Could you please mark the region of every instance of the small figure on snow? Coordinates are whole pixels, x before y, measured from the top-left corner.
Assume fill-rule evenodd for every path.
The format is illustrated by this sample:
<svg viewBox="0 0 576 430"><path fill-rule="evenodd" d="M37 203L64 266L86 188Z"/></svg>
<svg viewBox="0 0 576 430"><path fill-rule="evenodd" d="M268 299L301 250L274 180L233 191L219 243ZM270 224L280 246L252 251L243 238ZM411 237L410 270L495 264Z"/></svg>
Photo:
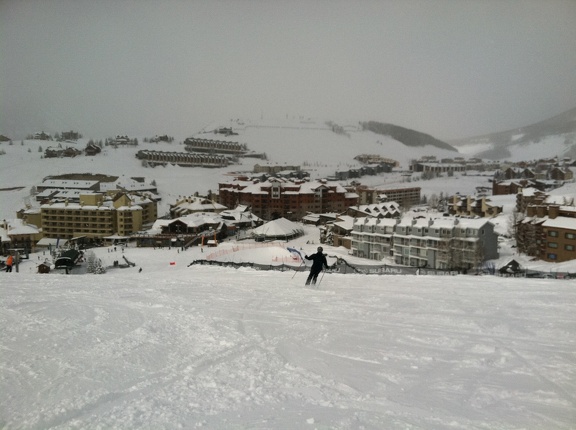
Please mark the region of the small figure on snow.
<svg viewBox="0 0 576 430"><path fill-rule="evenodd" d="M322 251L324 250L321 246L317 248L317 253L313 254L310 256L306 255L305 258L313 261L311 269L305 285L309 285L311 284L315 286L318 275L324 268L328 270L328 266L326 258Z"/></svg>
<svg viewBox="0 0 576 430"><path fill-rule="evenodd" d="M5 263L6 265L6 267L5 271L8 272L12 272L12 268L14 261L14 257L11 255L9 255Z"/></svg>

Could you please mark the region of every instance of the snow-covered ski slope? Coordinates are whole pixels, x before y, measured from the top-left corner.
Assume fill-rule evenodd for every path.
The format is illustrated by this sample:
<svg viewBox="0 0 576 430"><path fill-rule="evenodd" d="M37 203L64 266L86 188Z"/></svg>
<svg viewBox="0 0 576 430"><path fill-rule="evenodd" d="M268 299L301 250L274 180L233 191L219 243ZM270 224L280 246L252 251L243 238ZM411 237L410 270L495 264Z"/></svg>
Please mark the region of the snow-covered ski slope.
<svg viewBox="0 0 576 430"><path fill-rule="evenodd" d="M353 158L361 154L375 154L398 161L402 167L407 168L410 160L419 158L423 155L433 155L439 158L459 156L458 152L445 150L431 145L421 146L408 146L390 137L363 130L359 123L353 124L343 123L337 124L330 121L285 119L281 120L234 121L211 124L204 129L208 133L197 133L194 137L233 141L248 144L250 150L267 153L271 163L304 165L308 163L310 167L322 167L328 165L335 165L342 170L347 170L348 166L361 166ZM221 126L229 126L237 135L226 136L209 132ZM339 132L333 131L333 124L338 127Z"/></svg>
<svg viewBox="0 0 576 430"><path fill-rule="evenodd" d="M304 288L306 273L262 271L187 264L210 253L210 249L126 249L124 253L137 267L111 270L102 275L33 274L34 261L24 262L19 273L0 273L0 351L0 427L14 429L146 428L275 429L572 429L576 420L576 292L572 281L503 278L483 276L394 276L325 274L318 289ZM259 262L273 264L274 258L291 254L279 247L251 254ZM122 257L121 251L105 248L94 251L107 263ZM286 244L313 253L316 245ZM228 254L225 261L240 261L239 255Z"/></svg>

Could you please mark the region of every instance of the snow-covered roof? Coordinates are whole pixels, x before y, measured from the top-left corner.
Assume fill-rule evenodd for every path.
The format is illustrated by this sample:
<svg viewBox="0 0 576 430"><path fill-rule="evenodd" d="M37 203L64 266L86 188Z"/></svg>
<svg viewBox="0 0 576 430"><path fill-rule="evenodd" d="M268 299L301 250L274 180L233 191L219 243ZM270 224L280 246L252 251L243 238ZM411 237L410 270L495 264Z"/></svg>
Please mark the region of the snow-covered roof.
<svg viewBox="0 0 576 430"><path fill-rule="evenodd" d="M110 205L109 207L110 202L105 202L100 206L86 205L82 205L79 203L54 202L52 203L48 203L41 205L41 208L50 208L61 209L65 208L70 210L74 209L75 210L97 210L108 211L116 209Z"/></svg>
<svg viewBox="0 0 576 430"><path fill-rule="evenodd" d="M220 204L208 199L199 197L187 197L179 202L170 209L177 214L188 212L213 211L220 211L226 209L226 206Z"/></svg>
<svg viewBox="0 0 576 430"><path fill-rule="evenodd" d="M138 181L134 180L133 178L122 175L115 180L117 181L107 182L100 182L100 190L105 191L115 190L120 189L133 192L140 191L148 191L156 188L155 186Z"/></svg>
<svg viewBox="0 0 576 430"><path fill-rule="evenodd" d="M14 235L32 235L37 234L41 231L37 226L30 224L25 223L24 220L16 218L14 219L4 220L4 226L0 228L0 233L3 238L5 234L6 237Z"/></svg>
<svg viewBox="0 0 576 430"><path fill-rule="evenodd" d="M566 229L576 230L576 218L564 217L560 216L553 219L549 218L541 224L545 227L559 228Z"/></svg>
<svg viewBox="0 0 576 430"><path fill-rule="evenodd" d="M50 179L49 179L42 182L42 187L57 188L68 188L85 189L89 189L97 185L99 181L75 180Z"/></svg>
<svg viewBox="0 0 576 430"><path fill-rule="evenodd" d="M303 228L299 225L292 222L285 218L280 218L269 222L253 230L254 235L259 236L272 237L287 236L291 236L297 234L303 234L304 232Z"/></svg>
<svg viewBox="0 0 576 430"><path fill-rule="evenodd" d="M66 245L68 241L65 239L52 238L44 237L37 242L37 246L41 247L56 246L62 246Z"/></svg>
<svg viewBox="0 0 576 430"><path fill-rule="evenodd" d="M333 224L345 230L349 230L350 231L353 229L355 218L347 215L342 215L337 217L337 220Z"/></svg>

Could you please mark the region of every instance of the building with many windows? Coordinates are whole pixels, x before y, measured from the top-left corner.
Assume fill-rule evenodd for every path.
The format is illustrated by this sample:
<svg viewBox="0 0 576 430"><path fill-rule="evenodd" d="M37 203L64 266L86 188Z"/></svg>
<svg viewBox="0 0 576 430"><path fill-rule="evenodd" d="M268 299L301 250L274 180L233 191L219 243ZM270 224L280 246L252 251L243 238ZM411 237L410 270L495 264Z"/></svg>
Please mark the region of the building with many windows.
<svg viewBox="0 0 576 430"><path fill-rule="evenodd" d="M360 218L355 221L352 233L352 252L355 256L377 260L385 258L393 259L396 264L417 267L425 267L437 269L464 270L475 268L485 260L498 258L498 242L493 223L485 219L440 218L436 219L416 218L406 217L402 219L372 218Z"/></svg>
<svg viewBox="0 0 576 430"><path fill-rule="evenodd" d="M113 235L128 236L141 230L147 225L151 225L157 218L157 203L145 197L135 196L130 196L124 193L117 193L111 197L101 193L86 193L81 195L79 203L61 202L52 202L40 205L41 225L45 237L68 239L79 237L98 239Z"/></svg>
<svg viewBox="0 0 576 430"><path fill-rule="evenodd" d="M211 212L218 213L227 209L227 207L207 198L196 196L189 196L185 197L180 197L175 203L170 205L170 217L173 219L187 215L200 212Z"/></svg>
<svg viewBox="0 0 576 430"><path fill-rule="evenodd" d="M549 262L562 262L576 259L576 207L572 206L548 205L543 204L528 206L526 210L526 217L516 224L516 238L519 251Z"/></svg>
<svg viewBox="0 0 576 430"><path fill-rule="evenodd" d="M483 196L480 197L453 195L451 203L448 204L448 210L451 215L465 216L494 217L501 213L503 209L502 206L496 206L491 204L489 199Z"/></svg>
<svg viewBox="0 0 576 430"><path fill-rule="evenodd" d="M292 221L299 221L309 213L344 213L348 207L358 204L358 195L353 192L349 192L338 183L324 180L310 181L291 180L283 178L271 178L262 182L245 178L238 178L232 181L219 184L219 202L228 207L235 207L240 204L248 206L253 214L265 220L271 220L283 217Z"/></svg>
<svg viewBox="0 0 576 430"><path fill-rule="evenodd" d="M393 201L398 203L401 207L408 208L420 204L421 194L421 187L407 187L405 188L381 189L378 190L380 194L380 201L387 202Z"/></svg>

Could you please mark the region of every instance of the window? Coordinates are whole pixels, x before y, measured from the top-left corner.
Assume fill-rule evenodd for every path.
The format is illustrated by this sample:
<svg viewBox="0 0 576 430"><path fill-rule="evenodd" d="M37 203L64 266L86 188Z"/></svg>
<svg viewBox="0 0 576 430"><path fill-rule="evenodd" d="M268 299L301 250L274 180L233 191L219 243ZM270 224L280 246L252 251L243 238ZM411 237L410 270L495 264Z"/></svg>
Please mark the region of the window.
<svg viewBox="0 0 576 430"><path fill-rule="evenodd" d="M558 244L555 242L548 242L547 246L550 248L558 248Z"/></svg>
<svg viewBox="0 0 576 430"><path fill-rule="evenodd" d="M565 250L570 251L574 251L575 248L574 245L565 245Z"/></svg>
<svg viewBox="0 0 576 430"><path fill-rule="evenodd" d="M565 233L565 238L568 239L575 239L576 237L576 235L572 233Z"/></svg>
<svg viewBox="0 0 576 430"><path fill-rule="evenodd" d="M553 237L558 237L558 232L556 231L549 231L548 234L548 236Z"/></svg>
<svg viewBox="0 0 576 430"><path fill-rule="evenodd" d="M548 254L547 255L548 259L552 260L556 260L557 258L556 254L550 253Z"/></svg>

